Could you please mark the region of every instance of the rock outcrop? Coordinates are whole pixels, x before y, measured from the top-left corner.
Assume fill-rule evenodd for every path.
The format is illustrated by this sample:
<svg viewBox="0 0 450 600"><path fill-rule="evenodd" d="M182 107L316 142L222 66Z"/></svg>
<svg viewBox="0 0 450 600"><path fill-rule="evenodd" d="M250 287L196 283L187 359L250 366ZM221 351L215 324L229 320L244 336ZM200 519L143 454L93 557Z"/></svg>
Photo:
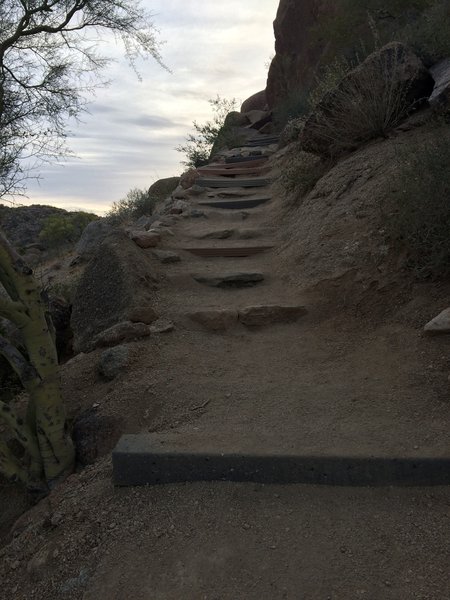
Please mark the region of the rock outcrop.
<svg viewBox="0 0 450 600"><path fill-rule="evenodd" d="M74 336L74 347L75 353L91 349L93 339L100 333L116 324L126 321L136 321L136 315L150 314L153 321L156 316L152 309L154 291L156 286L155 269L157 262L149 254L142 250L122 232L115 232L106 238L86 268L77 288L73 304L71 323Z"/></svg>
<svg viewBox="0 0 450 600"><path fill-rule="evenodd" d="M113 227L106 219L99 219L94 221L93 221L86 226L76 246L75 251L83 259L90 259L95 253L107 235L108 235L113 231Z"/></svg>
<svg viewBox="0 0 450 600"><path fill-rule="evenodd" d="M332 14L335 5L330 0L281 0L274 23L275 43L276 53L269 69L266 92L268 107L272 109L291 92L301 88L307 88L312 81L321 59L327 48L326 40L318 36L315 28L324 15Z"/></svg>
<svg viewBox="0 0 450 600"><path fill-rule="evenodd" d="M446 58L435 65L429 70L435 81L435 86L429 100L431 106L438 112L448 113L450 110L450 58Z"/></svg>
<svg viewBox="0 0 450 600"><path fill-rule="evenodd" d="M247 113L256 110L263 111L267 111L267 103L266 90L261 91L256 93L251 96L245 100L242 104L241 109L241 113Z"/></svg>

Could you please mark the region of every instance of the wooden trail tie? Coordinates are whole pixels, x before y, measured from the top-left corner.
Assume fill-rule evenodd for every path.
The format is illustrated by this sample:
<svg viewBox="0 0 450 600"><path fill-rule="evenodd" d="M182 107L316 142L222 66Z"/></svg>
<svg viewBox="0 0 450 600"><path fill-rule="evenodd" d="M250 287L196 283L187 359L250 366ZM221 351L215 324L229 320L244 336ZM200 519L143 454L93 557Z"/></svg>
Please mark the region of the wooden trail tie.
<svg viewBox="0 0 450 600"><path fill-rule="evenodd" d="M254 208L271 200L271 197L255 197L253 198L222 199L218 200L202 201L198 202L199 206L205 206L214 208L227 209L247 209Z"/></svg>
<svg viewBox="0 0 450 600"><path fill-rule="evenodd" d="M202 187L216 188L239 187L261 187L269 185L272 180L265 178L241 179L237 180L233 179L231 180L226 178L222 179L198 178L195 183Z"/></svg>
<svg viewBox="0 0 450 600"><path fill-rule="evenodd" d="M269 157L264 157L260 155L252 156L246 156L236 155L238 156L233 156L225 158L225 164L248 163L252 163L253 165L257 162L262 161L267 161Z"/></svg>
<svg viewBox="0 0 450 600"><path fill-rule="evenodd" d="M245 257L260 253L273 248L275 246L267 246L239 247L224 247L192 248L184 248L182 249L195 255L203 257Z"/></svg>
<svg viewBox="0 0 450 600"><path fill-rule="evenodd" d="M242 175L261 175L266 173L269 171L268 167L241 168L236 168L208 167L197 168L198 173L204 176L213 175L217 175L231 177L236 177Z"/></svg>

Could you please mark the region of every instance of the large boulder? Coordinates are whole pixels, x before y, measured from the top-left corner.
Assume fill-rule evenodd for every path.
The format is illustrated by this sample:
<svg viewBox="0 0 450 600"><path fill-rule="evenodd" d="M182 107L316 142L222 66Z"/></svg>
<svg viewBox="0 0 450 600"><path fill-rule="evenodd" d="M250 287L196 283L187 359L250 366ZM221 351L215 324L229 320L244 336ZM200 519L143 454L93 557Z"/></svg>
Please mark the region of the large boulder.
<svg viewBox="0 0 450 600"><path fill-rule="evenodd" d="M446 58L430 68L430 72L435 82L435 85L432 93L429 99L430 104L435 111L447 113L450 111L450 58Z"/></svg>
<svg viewBox="0 0 450 600"><path fill-rule="evenodd" d="M108 234L109 235L113 230L113 226L105 219L98 219L89 223L85 228L75 248L76 253L83 259L89 259L94 255L98 248Z"/></svg>
<svg viewBox="0 0 450 600"><path fill-rule="evenodd" d="M335 156L344 152L355 149L363 143L376 137L383 136L427 100L433 90L434 82L429 72L418 57L407 46L394 41L373 53L364 61L344 77L335 88L324 96L312 114L305 122L300 138L303 150L323 156Z"/></svg>
<svg viewBox="0 0 450 600"><path fill-rule="evenodd" d="M245 100L242 104L241 109L241 113L247 113L254 110L263 111L267 110L267 105L266 90L261 91L256 93L251 96Z"/></svg>
<svg viewBox="0 0 450 600"><path fill-rule="evenodd" d="M176 189L179 184L180 180L179 175L174 177L164 178L157 181L151 185L148 191L148 195L151 197L155 197L158 201L163 200L170 196L172 192Z"/></svg>
<svg viewBox="0 0 450 600"><path fill-rule="evenodd" d="M141 250L125 233L118 231L113 233L105 239L86 268L78 285L73 303L71 324L74 335L74 352L89 350L92 346L92 339L103 331L122 321L135 321L136 312L141 313L150 312L154 316L151 308L154 301L154 292L156 288L155 267L158 263L147 253Z"/></svg>

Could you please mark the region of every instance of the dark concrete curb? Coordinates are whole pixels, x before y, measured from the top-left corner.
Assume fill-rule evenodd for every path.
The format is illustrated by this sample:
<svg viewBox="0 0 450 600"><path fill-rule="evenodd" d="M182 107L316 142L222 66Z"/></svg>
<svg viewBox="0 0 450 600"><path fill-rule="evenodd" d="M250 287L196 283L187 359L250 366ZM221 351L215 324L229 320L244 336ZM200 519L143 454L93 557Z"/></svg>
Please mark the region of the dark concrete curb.
<svg viewBox="0 0 450 600"><path fill-rule="evenodd" d="M237 450L231 453L216 451L202 451L197 448L198 442L194 436L168 436L166 443L161 434L124 435L113 452L113 482L118 486L152 485L184 482L209 481L248 482L271 484L321 484L345 486L376 486L393 485L426 486L450 484L450 457L381 457L371 456L363 457L294 455L278 453L241 453Z"/></svg>

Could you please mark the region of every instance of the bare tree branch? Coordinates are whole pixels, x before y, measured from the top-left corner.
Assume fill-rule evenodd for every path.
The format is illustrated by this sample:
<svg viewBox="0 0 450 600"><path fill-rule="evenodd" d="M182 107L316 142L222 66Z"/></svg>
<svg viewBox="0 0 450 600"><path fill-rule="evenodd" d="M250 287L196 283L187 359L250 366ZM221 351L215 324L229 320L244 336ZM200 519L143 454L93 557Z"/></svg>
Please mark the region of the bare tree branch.
<svg viewBox="0 0 450 600"><path fill-rule="evenodd" d="M150 56L162 65L153 25L148 14L141 7L139 0L1 0L0 7L0 197L23 193L32 168L41 166L43 161L63 158L67 153L65 147L65 127L69 118L77 118L86 107L85 95L105 82L101 77L101 71L109 61L98 51L105 31L115 35L122 43L131 66L136 70L136 58ZM29 156L37 158L33 165L26 160ZM97 41L93 43L89 32L95 33Z"/></svg>

